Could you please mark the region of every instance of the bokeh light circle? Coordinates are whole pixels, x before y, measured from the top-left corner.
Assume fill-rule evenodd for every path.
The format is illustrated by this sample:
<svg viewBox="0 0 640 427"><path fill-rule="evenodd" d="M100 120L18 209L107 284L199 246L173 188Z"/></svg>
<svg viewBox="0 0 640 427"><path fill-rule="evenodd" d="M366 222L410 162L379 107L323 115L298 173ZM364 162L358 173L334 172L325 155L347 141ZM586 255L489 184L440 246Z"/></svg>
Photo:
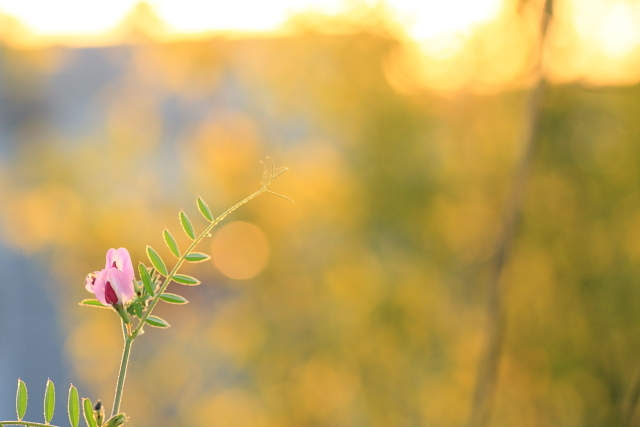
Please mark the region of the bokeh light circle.
<svg viewBox="0 0 640 427"><path fill-rule="evenodd" d="M233 222L221 228L214 238L212 244L212 259L215 266L222 274L233 279L250 279L260 273L267 264L269 256L269 246L267 238L261 229L255 225L245 222Z"/></svg>

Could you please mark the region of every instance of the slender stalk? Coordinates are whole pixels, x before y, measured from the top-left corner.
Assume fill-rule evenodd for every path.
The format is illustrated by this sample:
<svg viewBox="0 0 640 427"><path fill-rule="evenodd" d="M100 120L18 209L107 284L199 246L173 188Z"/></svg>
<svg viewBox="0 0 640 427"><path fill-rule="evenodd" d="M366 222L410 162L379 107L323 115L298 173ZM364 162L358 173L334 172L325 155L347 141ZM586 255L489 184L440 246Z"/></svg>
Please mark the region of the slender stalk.
<svg viewBox="0 0 640 427"><path fill-rule="evenodd" d="M24 421L0 421L0 427L8 426L13 425L18 425L30 427L56 427L56 426L49 424L45 424L32 422Z"/></svg>
<svg viewBox="0 0 640 427"><path fill-rule="evenodd" d="M632 427L638 424L633 424L636 417L637 408L640 401L640 375L638 375L632 387L627 396L626 401L622 409L621 423L619 424L623 427Z"/></svg>
<svg viewBox="0 0 640 427"><path fill-rule="evenodd" d="M123 391L124 384L132 345L134 338L127 333L127 326L123 321L123 333L125 342L120 367L113 407L111 417L119 413Z"/></svg>
<svg viewBox="0 0 640 427"><path fill-rule="evenodd" d="M553 0L545 0L542 13L538 58L536 66L539 77L538 81L529 97L527 126L523 135L523 154L516 169L513 181L502 214L501 224L490 269L488 305L487 339L479 365L478 376L469 420L468 427L486 427L489 423L494 395L497 385L498 371L505 335L505 312L504 301L506 286L502 281L502 275L516 232L516 227L522 212L522 206L535 150L539 142L541 104L546 85L542 72L542 53L549 23L552 15Z"/></svg>

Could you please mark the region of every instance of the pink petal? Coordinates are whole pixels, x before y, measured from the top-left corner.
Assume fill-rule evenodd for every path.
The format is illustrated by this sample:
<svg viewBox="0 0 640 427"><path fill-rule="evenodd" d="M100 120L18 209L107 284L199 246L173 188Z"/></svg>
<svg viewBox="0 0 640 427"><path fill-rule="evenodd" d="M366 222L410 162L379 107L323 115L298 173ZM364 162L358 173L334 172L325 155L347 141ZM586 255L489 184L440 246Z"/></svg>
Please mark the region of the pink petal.
<svg viewBox="0 0 640 427"><path fill-rule="evenodd" d="M85 289L91 293L94 293L94 289L93 291L95 281L97 276L100 273L97 271L88 274L85 280Z"/></svg>
<svg viewBox="0 0 640 427"><path fill-rule="evenodd" d="M109 305L105 298L105 290L106 282L108 279L107 269L104 269L97 273L93 288L93 292L97 300L104 305L107 306Z"/></svg>
<svg viewBox="0 0 640 427"><path fill-rule="evenodd" d="M127 249L123 248L115 249L112 248L108 250L106 257L106 264L105 268L110 268L115 267L126 275L129 279L130 282L135 279L134 271L130 255Z"/></svg>
<svg viewBox="0 0 640 427"><path fill-rule="evenodd" d="M105 291L105 301L111 305L117 304L120 301L109 281L106 282Z"/></svg>
<svg viewBox="0 0 640 427"><path fill-rule="evenodd" d="M117 268L111 268L107 269L108 273L108 279L119 300L119 303L125 304L133 297L135 293L133 283L131 279L124 273Z"/></svg>

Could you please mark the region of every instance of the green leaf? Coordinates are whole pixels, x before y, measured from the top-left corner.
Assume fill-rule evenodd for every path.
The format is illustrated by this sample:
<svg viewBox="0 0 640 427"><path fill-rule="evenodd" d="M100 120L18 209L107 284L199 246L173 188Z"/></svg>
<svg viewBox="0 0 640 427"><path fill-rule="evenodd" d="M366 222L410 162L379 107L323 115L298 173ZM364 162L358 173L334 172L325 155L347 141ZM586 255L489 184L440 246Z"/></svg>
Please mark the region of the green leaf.
<svg viewBox="0 0 640 427"><path fill-rule="evenodd" d="M85 299L79 303L79 305L84 306L94 307L103 308L109 308L100 303L97 299Z"/></svg>
<svg viewBox="0 0 640 427"><path fill-rule="evenodd" d="M178 258L180 258L180 256L179 249L175 240L171 234L166 228L163 233L163 235L165 242L170 250L172 254Z"/></svg>
<svg viewBox="0 0 640 427"><path fill-rule="evenodd" d="M49 378L46 385L44 400L44 413L45 423L48 424L50 423L53 417L55 408L55 389L54 384Z"/></svg>
<svg viewBox="0 0 640 427"><path fill-rule="evenodd" d="M72 384L69 389L68 400L68 412L70 423L72 427L77 427L79 423L79 399L77 390Z"/></svg>
<svg viewBox="0 0 640 427"><path fill-rule="evenodd" d="M213 221L213 217L211 212L209 208L205 202L204 202L200 196L198 196L197 201L197 205L199 210L202 215L207 221L211 222Z"/></svg>
<svg viewBox="0 0 640 427"><path fill-rule="evenodd" d="M88 427L97 427L97 423L95 419L93 408L93 406L89 398L84 398L82 399L83 403L83 413L85 421Z"/></svg>
<svg viewBox="0 0 640 427"><path fill-rule="evenodd" d="M184 230L188 237L192 239L193 240L195 240L195 233L192 225L190 221L184 211L181 210L179 214L180 221Z"/></svg>
<svg viewBox="0 0 640 427"><path fill-rule="evenodd" d="M201 282L197 279L191 276L179 274L175 274L172 279L176 282L180 284L191 286L199 285Z"/></svg>
<svg viewBox="0 0 640 427"><path fill-rule="evenodd" d="M163 293L160 297L163 301L174 304L184 304L188 303L188 300L187 300L183 297L179 295L171 293Z"/></svg>
<svg viewBox="0 0 640 427"><path fill-rule="evenodd" d="M160 273L166 277L168 273L166 267L161 257L157 253L154 249L149 246L146 247L148 257L152 264L156 269Z"/></svg>
<svg viewBox="0 0 640 427"><path fill-rule="evenodd" d="M155 316L150 316L146 319L146 323L147 323L152 326L162 328L166 328L170 327L170 324L163 319L159 317Z"/></svg>
<svg viewBox="0 0 640 427"><path fill-rule="evenodd" d="M202 253L195 252L187 255L186 254L185 260L189 262L195 263L202 262L206 261L210 259L210 256L206 254Z"/></svg>
<svg viewBox="0 0 640 427"><path fill-rule="evenodd" d="M18 379L18 385L16 397L16 405L17 417L20 422L24 416L26 411L28 400L28 395L26 385L21 379Z"/></svg>
<svg viewBox="0 0 640 427"><path fill-rule="evenodd" d="M139 302L137 302L133 304L133 308L135 315L139 318L141 318L143 316L143 312L141 303Z"/></svg>
<svg viewBox="0 0 640 427"><path fill-rule="evenodd" d="M143 263L139 263L138 269L145 289L147 293L151 296L154 296L154 285L153 287L151 276L148 271L146 267Z"/></svg>

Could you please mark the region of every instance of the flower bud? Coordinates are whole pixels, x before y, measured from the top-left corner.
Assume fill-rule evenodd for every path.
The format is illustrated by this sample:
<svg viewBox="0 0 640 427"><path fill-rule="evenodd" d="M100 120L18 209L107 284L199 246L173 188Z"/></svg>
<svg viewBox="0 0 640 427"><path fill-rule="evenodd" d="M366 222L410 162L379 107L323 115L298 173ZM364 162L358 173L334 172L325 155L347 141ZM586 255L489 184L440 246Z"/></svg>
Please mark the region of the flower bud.
<svg viewBox="0 0 640 427"><path fill-rule="evenodd" d="M94 417L98 426L102 426L104 420L105 414L104 407L99 399L94 406Z"/></svg>
<svg viewBox="0 0 640 427"><path fill-rule="evenodd" d="M120 413L120 414L115 415L112 417L105 423L103 427L117 427L125 423L126 419L126 417L124 413Z"/></svg>

